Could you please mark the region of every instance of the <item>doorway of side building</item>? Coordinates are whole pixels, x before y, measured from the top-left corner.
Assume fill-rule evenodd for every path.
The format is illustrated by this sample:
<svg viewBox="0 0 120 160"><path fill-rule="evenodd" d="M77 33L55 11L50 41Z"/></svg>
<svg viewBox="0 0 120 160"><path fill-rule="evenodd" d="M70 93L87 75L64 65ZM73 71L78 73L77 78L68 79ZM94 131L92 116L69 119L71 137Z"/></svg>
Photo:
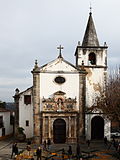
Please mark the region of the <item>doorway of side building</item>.
<svg viewBox="0 0 120 160"><path fill-rule="evenodd" d="M56 119L53 124L53 142L56 143L65 143L66 141L66 124L65 120L61 119Z"/></svg>
<svg viewBox="0 0 120 160"><path fill-rule="evenodd" d="M92 118L91 125L91 139L94 139L99 140L104 138L104 119L100 116L94 116L96 117Z"/></svg>

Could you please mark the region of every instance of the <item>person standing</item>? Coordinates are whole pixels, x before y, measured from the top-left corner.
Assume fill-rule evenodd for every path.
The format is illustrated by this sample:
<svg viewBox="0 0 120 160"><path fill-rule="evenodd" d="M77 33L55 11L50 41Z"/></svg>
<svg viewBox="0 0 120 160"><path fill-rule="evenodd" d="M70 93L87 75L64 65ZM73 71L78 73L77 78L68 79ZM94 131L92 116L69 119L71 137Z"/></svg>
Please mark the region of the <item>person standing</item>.
<svg viewBox="0 0 120 160"><path fill-rule="evenodd" d="M41 160L42 151L40 147L39 146L36 152L37 158L37 160Z"/></svg>
<svg viewBox="0 0 120 160"><path fill-rule="evenodd" d="M62 160L64 160L65 151L63 147L62 152Z"/></svg>
<svg viewBox="0 0 120 160"><path fill-rule="evenodd" d="M15 143L16 145L15 141L12 145L12 149L11 160L13 156L14 153L15 155Z"/></svg>
<svg viewBox="0 0 120 160"><path fill-rule="evenodd" d="M47 141L48 148L48 150L51 144L51 141L49 137L48 139L48 143Z"/></svg>
<svg viewBox="0 0 120 160"><path fill-rule="evenodd" d="M18 155L18 147L16 142L15 145L15 155Z"/></svg>
<svg viewBox="0 0 120 160"><path fill-rule="evenodd" d="M46 150L46 140L44 140L43 145L43 149Z"/></svg>
<svg viewBox="0 0 120 160"><path fill-rule="evenodd" d="M80 159L81 155L80 144L77 144L76 151L76 156L78 160Z"/></svg>
<svg viewBox="0 0 120 160"><path fill-rule="evenodd" d="M71 159L72 157L72 148L73 147L69 146L68 153L68 159Z"/></svg>
<svg viewBox="0 0 120 160"><path fill-rule="evenodd" d="M108 141L106 135L104 138L104 143L107 147Z"/></svg>
<svg viewBox="0 0 120 160"><path fill-rule="evenodd" d="M117 148L119 155L120 153L120 143L119 141L118 148Z"/></svg>
<svg viewBox="0 0 120 160"><path fill-rule="evenodd" d="M88 146L89 149L90 146L90 142L89 138L86 142Z"/></svg>

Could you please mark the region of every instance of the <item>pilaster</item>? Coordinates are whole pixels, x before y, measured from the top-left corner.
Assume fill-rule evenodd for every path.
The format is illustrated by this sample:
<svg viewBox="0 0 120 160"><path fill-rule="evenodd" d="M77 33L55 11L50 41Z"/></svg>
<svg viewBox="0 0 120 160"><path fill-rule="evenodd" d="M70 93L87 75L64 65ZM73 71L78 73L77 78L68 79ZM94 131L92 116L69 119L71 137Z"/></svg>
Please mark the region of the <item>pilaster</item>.
<svg viewBox="0 0 120 160"><path fill-rule="evenodd" d="M34 127L33 126L34 130L33 132L34 134L34 142L39 144L40 142L41 144L42 136L41 125L41 121L40 106L40 70L37 64L37 62L36 60L34 68L32 72L33 76L33 113Z"/></svg>
<svg viewBox="0 0 120 160"><path fill-rule="evenodd" d="M77 142L79 143L81 139L84 139L85 137L85 104L86 98L85 100L86 94L85 95L86 91L86 75L87 73L84 69L84 63L81 68L81 72L79 76L79 108L78 117L78 121L77 128L78 126L77 131Z"/></svg>
<svg viewBox="0 0 120 160"><path fill-rule="evenodd" d="M15 136L18 132L19 122L19 101L20 95L19 96L19 91L18 87L15 91L15 95L13 96L15 105L15 109L14 122L13 126L14 125L13 127L14 129L14 132L13 130Z"/></svg>

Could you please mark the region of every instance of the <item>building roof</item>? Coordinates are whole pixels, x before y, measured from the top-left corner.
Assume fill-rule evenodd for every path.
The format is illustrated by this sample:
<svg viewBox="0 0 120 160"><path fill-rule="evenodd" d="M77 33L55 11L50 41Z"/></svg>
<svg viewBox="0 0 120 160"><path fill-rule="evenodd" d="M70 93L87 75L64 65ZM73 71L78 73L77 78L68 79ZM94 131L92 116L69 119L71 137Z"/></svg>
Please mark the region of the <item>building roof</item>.
<svg viewBox="0 0 120 160"><path fill-rule="evenodd" d="M30 87L23 91L18 94L20 95L30 90L32 90L33 86L31 87Z"/></svg>
<svg viewBox="0 0 120 160"><path fill-rule="evenodd" d="M5 108L2 108L1 106L0 111L1 112L9 112L11 111Z"/></svg>
<svg viewBox="0 0 120 160"><path fill-rule="evenodd" d="M98 40L96 31L94 23L92 16L92 14L90 11L89 16L89 17L86 29L83 40L82 45L84 47L91 46L92 47L99 46L99 41Z"/></svg>

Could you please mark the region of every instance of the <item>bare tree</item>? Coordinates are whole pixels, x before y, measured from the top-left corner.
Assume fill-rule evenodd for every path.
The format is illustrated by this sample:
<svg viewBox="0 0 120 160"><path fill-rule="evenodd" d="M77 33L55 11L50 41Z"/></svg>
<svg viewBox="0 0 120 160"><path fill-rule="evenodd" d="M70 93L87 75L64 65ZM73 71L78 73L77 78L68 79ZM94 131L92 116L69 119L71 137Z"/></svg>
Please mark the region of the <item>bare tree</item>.
<svg viewBox="0 0 120 160"><path fill-rule="evenodd" d="M101 110L102 110L103 113L111 120L113 120L119 122L119 126L120 124L120 69L116 69L116 71L109 76L108 81L105 87L105 90L102 92L100 97L97 97L96 101L96 105L95 107Z"/></svg>

